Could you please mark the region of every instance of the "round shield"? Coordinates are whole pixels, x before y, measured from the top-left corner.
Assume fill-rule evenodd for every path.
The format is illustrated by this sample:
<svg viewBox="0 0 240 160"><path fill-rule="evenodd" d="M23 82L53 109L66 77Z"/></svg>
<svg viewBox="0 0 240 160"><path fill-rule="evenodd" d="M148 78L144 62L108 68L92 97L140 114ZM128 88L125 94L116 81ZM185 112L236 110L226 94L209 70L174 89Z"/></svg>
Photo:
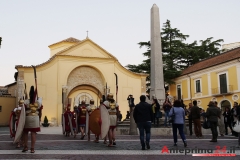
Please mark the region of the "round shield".
<svg viewBox="0 0 240 160"><path fill-rule="evenodd" d="M16 137L15 136L16 131L15 124L15 119L14 121L15 117L14 119L14 113L12 112L10 116L9 125L10 134L10 138Z"/></svg>
<svg viewBox="0 0 240 160"><path fill-rule="evenodd" d="M19 117L18 124L15 136L14 143L17 143L20 139L21 138L25 123L26 116L25 111L25 107L22 107L21 110L20 116Z"/></svg>
<svg viewBox="0 0 240 160"><path fill-rule="evenodd" d="M108 111L104 105L102 105L98 108L100 108L101 122L101 133L100 137L103 139L105 138L109 130L110 124L109 115Z"/></svg>
<svg viewBox="0 0 240 160"><path fill-rule="evenodd" d="M91 114L89 117L89 127L91 131L95 134L100 135L101 133L101 119L100 115L101 117L100 111L99 109L95 109Z"/></svg>

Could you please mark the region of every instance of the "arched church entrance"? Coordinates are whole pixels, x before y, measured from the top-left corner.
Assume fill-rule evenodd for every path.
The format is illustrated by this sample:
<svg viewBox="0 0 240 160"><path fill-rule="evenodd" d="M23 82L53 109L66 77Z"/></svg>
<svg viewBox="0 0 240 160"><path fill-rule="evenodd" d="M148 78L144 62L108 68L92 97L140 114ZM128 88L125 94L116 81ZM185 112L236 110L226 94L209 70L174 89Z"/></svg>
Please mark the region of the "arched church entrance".
<svg viewBox="0 0 240 160"><path fill-rule="evenodd" d="M227 100L223 100L221 103L221 110L224 111L225 111L226 106L227 107L231 108L231 103Z"/></svg>
<svg viewBox="0 0 240 160"><path fill-rule="evenodd" d="M75 98L74 105L77 106L80 104L81 104L82 101L85 101L87 105L88 103L89 105L90 100L93 99L93 96L90 94L86 92L82 92L76 96L75 96L74 100Z"/></svg>
<svg viewBox="0 0 240 160"><path fill-rule="evenodd" d="M83 85L78 86L72 89L68 95L68 98L72 99L72 105L70 106L79 106L79 103L80 105L83 99L87 105L88 105L91 99L93 99L95 103L95 105L99 105L100 101L101 96L102 98L102 93L96 88L94 86L86 85L83 84Z"/></svg>
<svg viewBox="0 0 240 160"><path fill-rule="evenodd" d="M97 69L91 66L79 66L71 71L68 77L67 82L66 88L67 88L65 95L65 99L71 98L71 107L81 104L81 100L85 100L88 105L91 98L95 101L95 105L99 105L100 99L104 93L105 92L104 87L105 81L104 77L101 72Z"/></svg>

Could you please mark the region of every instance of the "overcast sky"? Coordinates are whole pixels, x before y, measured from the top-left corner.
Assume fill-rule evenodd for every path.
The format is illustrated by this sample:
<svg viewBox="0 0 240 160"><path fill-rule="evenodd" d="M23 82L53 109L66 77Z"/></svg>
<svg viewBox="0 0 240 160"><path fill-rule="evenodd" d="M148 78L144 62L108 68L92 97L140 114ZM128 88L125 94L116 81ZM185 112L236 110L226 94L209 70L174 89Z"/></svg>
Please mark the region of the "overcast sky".
<svg viewBox="0 0 240 160"><path fill-rule="evenodd" d="M14 82L15 65L36 65L47 61L50 57L49 45L70 37L73 37L82 40L86 38L86 31L89 30L89 38L115 56L124 67L128 64L140 64L145 58L141 55L146 49L140 49L137 43L143 41L150 41L150 9L155 2L160 10L160 27L168 19L171 21L172 27L177 28L183 33L189 35L188 44L196 40L204 40L209 37L214 37L214 40L219 39L225 39L223 44L240 42L240 0L143 0L43 0L22 0L20 1L0 0L0 35L3 39L0 51L0 87Z"/></svg>

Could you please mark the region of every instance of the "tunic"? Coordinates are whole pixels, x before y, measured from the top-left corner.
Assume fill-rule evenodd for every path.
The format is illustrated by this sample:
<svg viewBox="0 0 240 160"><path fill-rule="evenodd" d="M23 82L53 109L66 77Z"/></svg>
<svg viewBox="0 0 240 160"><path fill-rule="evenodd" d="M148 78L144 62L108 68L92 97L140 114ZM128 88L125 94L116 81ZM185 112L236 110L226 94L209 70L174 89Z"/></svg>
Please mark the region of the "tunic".
<svg viewBox="0 0 240 160"><path fill-rule="evenodd" d="M24 130L26 132L40 132L40 128L39 113L43 108L43 107L40 102L37 101L37 102L33 104L29 104L29 100L26 100L25 102L26 116Z"/></svg>
<svg viewBox="0 0 240 160"><path fill-rule="evenodd" d="M117 115L119 107L117 103L115 102L106 101L102 104L107 108L109 114L110 128L111 129L112 129L116 128L117 122Z"/></svg>
<svg viewBox="0 0 240 160"><path fill-rule="evenodd" d="M86 114L87 110L86 106L82 106L77 109L79 109L79 113L78 117L79 123L78 122L79 126L80 126L84 127L86 124Z"/></svg>

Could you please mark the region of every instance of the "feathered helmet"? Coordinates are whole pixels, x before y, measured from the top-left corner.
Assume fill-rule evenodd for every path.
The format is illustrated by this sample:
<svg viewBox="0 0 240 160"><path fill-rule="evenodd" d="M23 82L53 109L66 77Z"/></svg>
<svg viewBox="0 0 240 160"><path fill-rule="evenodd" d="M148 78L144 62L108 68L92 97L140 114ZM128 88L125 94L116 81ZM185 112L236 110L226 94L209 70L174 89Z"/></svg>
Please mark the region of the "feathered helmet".
<svg viewBox="0 0 240 160"><path fill-rule="evenodd" d="M29 94L30 100L30 104L34 104L35 103L34 94L34 86L31 86Z"/></svg>
<svg viewBox="0 0 240 160"><path fill-rule="evenodd" d="M114 94L110 93L107 95L107 99L112 100L113 99L113 95Z"/></svg>
<svg viewBox="0 0 240 160"><path fill-rule="evenodd" d="M85 101L83 100L82 99L81 104L85 104Z"/></svg>
<svg viewBox="0 0 240 160"><path fill-rule="evenodd" d="M94 100L92 98L90 101L90 104L94 104Z"/></svg>
<svg viewBox="0 0 240 160"><path fill-rule="evenodd" d="M24 100L20 99L19 101L19 105L20 105L24 104Z"/></svg>
<svg viewBox="0 0 240 160"><path fill-rule="evenodd" d="M67 111L70 111L71 107L69 103L68 106L66 108Z"/></svg>

